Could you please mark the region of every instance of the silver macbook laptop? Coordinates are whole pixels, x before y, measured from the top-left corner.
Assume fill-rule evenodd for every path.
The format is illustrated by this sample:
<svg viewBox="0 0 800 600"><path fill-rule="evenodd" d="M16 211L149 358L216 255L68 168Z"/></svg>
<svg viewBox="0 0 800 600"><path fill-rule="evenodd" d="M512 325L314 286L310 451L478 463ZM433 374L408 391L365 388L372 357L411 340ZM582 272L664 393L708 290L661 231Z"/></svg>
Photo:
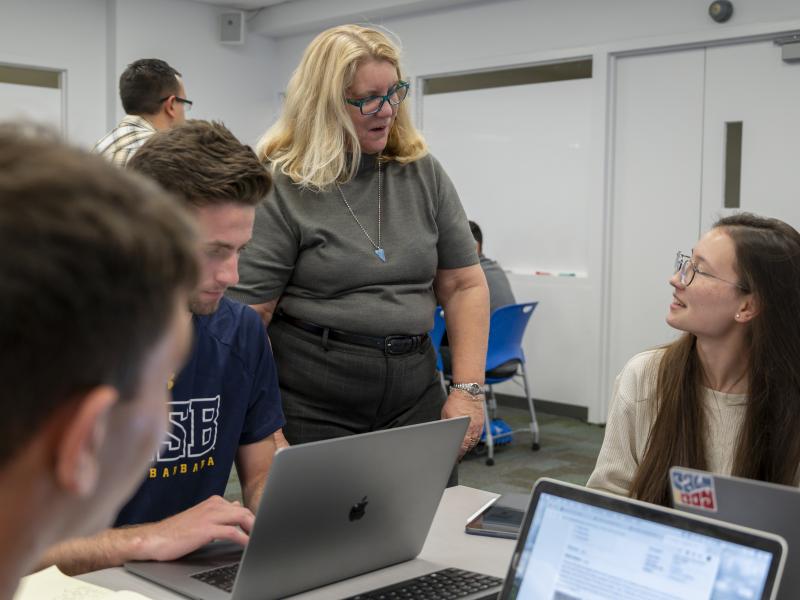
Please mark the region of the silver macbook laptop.
<svg viewBox="0 0 800 600"><path fill-rule="evenodd" d="M346 600L374 600L392 598L419 598L473 600L684 600L766 600L774 598L781 577L787 543L778 536L549 479L540 479L535 485L505 582L488 576L456 569L448 569L351 597Z"/></svg>
<svg viewBox="0 0 800 600"><path fill-rule="evenodd" d="M500 598L535 600L618 600L622 598L664 600L714 600L746 598L755 600L774 598L781 576L786 549L786 542L778 536L552 480L540 479L536 485Z"/></svg>
<svg viewBox="0 0 800 600"><path fill-rule="evenodd" d="M455 461L469 420L465 417L292 446L276 453L245 552L227 543L212 544L175 562L136 562L126 564L125 569L192 598L204 600L263 600L278 599L416 557L422 548Z"/></svg>
<svg viewBox="0 0 800 600"><path fill-rule="evenodd" d="M674 507L681 510L777 534L786 539L789 549L786 567L777 598L784 600L800 598L800 517L800 492L797 488L730 476L717 475L703 471L673 467L670 471L670 482Z"/></svg>

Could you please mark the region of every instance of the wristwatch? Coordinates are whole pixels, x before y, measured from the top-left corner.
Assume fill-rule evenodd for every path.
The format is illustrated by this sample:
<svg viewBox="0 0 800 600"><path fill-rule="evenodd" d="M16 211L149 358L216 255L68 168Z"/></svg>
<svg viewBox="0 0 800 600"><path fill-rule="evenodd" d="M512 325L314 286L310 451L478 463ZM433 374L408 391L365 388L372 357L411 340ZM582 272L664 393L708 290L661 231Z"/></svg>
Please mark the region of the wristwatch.
<svg viewBox="0 0 800 600"><path fill-rule="evenodd" d="M449 386L449 391L451 394L453 390L459 390L465 392L475 398L483 393L483 386L478 383L473 382L469 383L455 383Z"/></svg>

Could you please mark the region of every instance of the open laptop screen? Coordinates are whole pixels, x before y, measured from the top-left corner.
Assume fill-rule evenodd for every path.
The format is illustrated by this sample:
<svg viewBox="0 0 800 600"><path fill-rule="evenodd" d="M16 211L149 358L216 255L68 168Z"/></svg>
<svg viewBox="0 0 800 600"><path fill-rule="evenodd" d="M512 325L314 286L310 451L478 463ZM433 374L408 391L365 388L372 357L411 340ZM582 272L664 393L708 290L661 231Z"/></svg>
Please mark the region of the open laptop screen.
<svg viewBox="0 0 800 600"><path fill-rule="evenodd" d="M760 547L740 531L718 531L715 522L684 520L673 513L624 499L613 499L585 491L581 495L598 498L599 502L540 491L534 499L535 513L528 516L529 526L524 542L520 542L516 566L502 598L522 598L534 600L592 600L648 598L656 600L720 600L732 598L769 598L781 553L781 548Z"/></svg>

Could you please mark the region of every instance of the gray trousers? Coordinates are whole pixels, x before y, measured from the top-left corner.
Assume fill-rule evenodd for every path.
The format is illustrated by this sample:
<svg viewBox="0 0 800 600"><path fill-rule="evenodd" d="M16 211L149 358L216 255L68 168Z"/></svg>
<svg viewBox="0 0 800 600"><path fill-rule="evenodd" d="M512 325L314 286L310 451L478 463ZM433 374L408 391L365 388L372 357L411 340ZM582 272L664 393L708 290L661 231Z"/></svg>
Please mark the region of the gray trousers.
<svg viewBox="0 0 800 600"><path fill-rule="evenodd" d="M417 350L407 354L387 356L380 350L328 340L324 348L321 337L299 329L283 321L275 320L269 326L269 335L277 367L286 424L283 432L290 444L296 444L438 420L446 398L437 373L435 352L429 339Z"/></svg>

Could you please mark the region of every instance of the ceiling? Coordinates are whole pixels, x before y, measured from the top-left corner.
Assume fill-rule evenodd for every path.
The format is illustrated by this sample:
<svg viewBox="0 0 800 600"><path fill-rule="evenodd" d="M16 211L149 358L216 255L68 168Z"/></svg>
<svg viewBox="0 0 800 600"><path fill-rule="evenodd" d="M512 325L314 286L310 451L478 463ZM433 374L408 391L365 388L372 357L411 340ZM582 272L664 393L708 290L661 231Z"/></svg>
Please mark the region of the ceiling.
<svg viewBox="0 0 800 600"><path fill-rule="evenodd" d="M253 12L248 17L248 31L273 38L278 38L303 33L317 32L334 25L351 22L361 23L368 22L376 22L382 19L405 16L459 6L489 2L497 2L502 0L193 0L227 9L235 9Z"/></svg>
<svg viewBox="0 0 800 600"><path fill-rule="evenodd" d="M294 0L194 0L198 1L219 6L245 10L254 10L266 7L293 1Z"/></svg>

